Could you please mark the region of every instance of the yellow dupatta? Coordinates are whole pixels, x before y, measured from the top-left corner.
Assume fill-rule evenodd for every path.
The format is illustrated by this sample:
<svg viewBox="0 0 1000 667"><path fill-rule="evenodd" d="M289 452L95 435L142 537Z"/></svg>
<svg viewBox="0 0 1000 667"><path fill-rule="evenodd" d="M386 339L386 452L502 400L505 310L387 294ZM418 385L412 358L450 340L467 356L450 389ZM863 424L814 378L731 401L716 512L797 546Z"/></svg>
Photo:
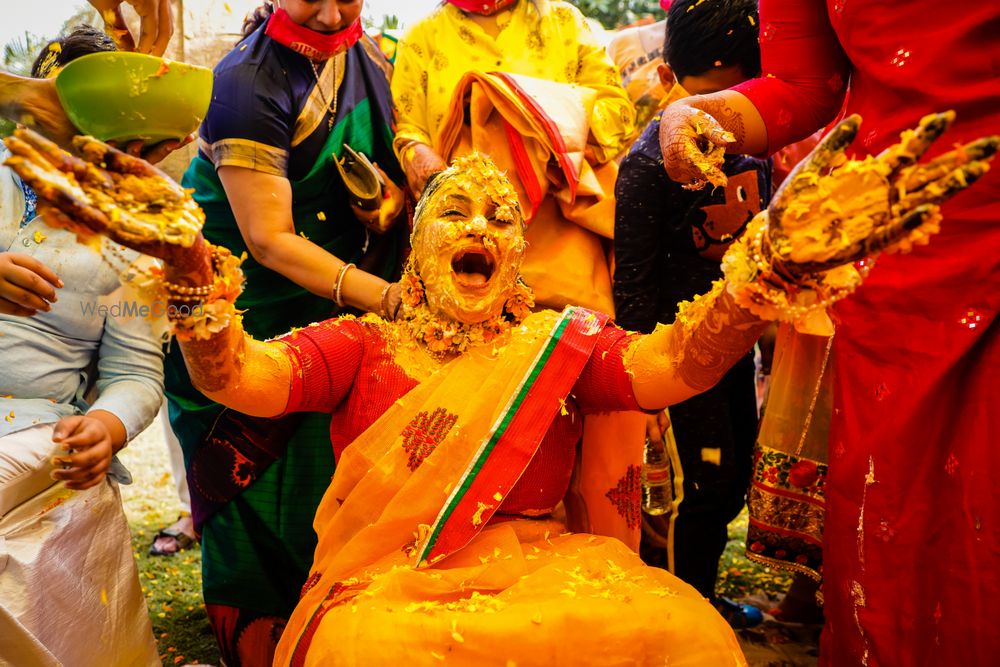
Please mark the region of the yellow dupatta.
<svg viewBox="0 0 1000 667"><path fill-rule="evenodd" d="M498 506L526 463L503 469L509 451L499 450L474 478L502 480L495 496L475 494L472 517L453 512L474 529L467 542L440 555L424 558L442 516L486 442L516 422L503 420L519 397L552 380L566 389L544 388L531 403L543 409L529 420L543 435L590 354L605 320L586 311L570 309L561 315L550 311L530 315L498 355L491 350L470 351L403 396L346 450L314 522L319 538L311 577L278 645L274 665L311 665L436 664L448 654L459 664L480 664L503 653L515 658L537 651L550 641L538 635L512 649L510 640L548 620L553 631L578 633L566 607L590 604L558 594L580 584L606 613L594 614L592 620L606 626L615 617L625 633L624 609L647 613L662 625L662 610L655 607L667 597L677 597L687 622L676 625L672 631L703 634L690 645L727 657L725 664L741 664L741 654L723 620L689 587L659 570L633 577L632 570L646 570L636 556L617 540L562 533L562 525L552 520L519 520L486 525L494 499ZM573 326L574 346L565 356L545 356L563 327ZM433 437L408 442L409 426L422 417ZM670 643L654 633L639 646L652 655ZM622 654L634 652L636 642L622 638ZM700 628L716 619L722 625L706 635ZM507 445L513 450L526 443L515 440ZM565 569L554 568L553 558L563 561ZM534 579L530 590L518 585Z"/></svg>

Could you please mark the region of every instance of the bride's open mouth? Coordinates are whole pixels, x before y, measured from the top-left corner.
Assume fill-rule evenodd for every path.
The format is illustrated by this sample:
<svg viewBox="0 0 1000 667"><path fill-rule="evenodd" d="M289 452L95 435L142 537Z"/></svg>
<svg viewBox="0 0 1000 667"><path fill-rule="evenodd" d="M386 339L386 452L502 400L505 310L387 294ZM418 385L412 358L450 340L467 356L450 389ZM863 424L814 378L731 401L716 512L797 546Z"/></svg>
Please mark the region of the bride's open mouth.
<svg viewBox="0 0 1000 667"><path fill-rule="evenodd" d="M452 258L451 265L456 284L462 287L481 289L487 286L495 270L495 263L492 255L482 245L474 245L459 249Z"/></svg>

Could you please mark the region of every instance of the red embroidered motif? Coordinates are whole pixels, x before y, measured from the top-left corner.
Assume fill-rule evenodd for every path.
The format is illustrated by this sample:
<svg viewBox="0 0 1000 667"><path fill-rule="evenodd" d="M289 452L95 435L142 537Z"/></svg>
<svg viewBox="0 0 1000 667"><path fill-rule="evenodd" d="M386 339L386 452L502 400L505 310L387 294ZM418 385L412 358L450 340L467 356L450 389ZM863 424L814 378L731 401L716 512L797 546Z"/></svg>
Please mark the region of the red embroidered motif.
<svg viewBox="0 0 1000 667"><path fill-rule="evenodd" d="M636 465L630 465L625 474L618 482L616 486L608 490L605 495L616 508L618 514L624 518L629 529L639 527L641 520L641 467Z"/></svg>
<svg viewBox="0 0 1000 667"><path fill-rule="evenodd" d="M403 442L402 447L410 454L406 465L411 471L416 470L427 456L431 454L448 433L457 420L457 415L449 414L444 408L437 408L430 415L425 411L419 413L404 429L402 433Z"/></svg>
<svg viewBox="0 0 1000 667"><path fill-rule="evenodd" d="M311 589L318 583L321 577L320 573L314 572L309 575L300 592L300 599L302 599L308 592Z"/></svg>

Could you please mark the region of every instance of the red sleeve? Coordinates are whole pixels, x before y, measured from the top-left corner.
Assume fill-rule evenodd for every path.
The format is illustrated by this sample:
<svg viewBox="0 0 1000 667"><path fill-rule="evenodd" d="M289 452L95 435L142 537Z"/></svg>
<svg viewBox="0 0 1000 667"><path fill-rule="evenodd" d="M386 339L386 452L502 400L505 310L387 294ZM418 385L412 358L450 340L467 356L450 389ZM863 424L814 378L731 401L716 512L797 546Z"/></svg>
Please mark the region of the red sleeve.
<svg viewBox="0 0 1000 667"><path fill-rule="evenodd" d="M631 379L625 369L624 356L627 349L640 334L625 331L613 325L607 325L599 335L594 351L573 388L572 393L582 413L587 414L606 412L642 410L637 403L633 393Z"/></svg>
<svg viewBox="0 0 1000 667"><path fill-rule="evenodd" d="M285 412L317 412L332 413L349 392L359 371L364 349L363 333L359 324L354 320L330 319L289 333L276 340L283 345L292 364L292 384Z"/></svg>
<svg viewBox="0 0 1000 667"><path fill-rule="evenodd" d="M831 25L824 0L760 0L760 38L763 76L738 85L732 88L749 98L764 119L768 134L768 155L785 146L803 139L832 121L842 105L850 71L850 62L845 54Z"/></svg>

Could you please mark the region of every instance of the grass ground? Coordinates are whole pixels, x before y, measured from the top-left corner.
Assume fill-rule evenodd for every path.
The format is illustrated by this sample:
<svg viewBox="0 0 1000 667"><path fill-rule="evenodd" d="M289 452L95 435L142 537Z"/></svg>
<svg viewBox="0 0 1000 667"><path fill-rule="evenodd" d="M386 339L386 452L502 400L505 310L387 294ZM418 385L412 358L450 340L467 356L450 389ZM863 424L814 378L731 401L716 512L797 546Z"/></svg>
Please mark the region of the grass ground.
<svg viewBox="0 0 1000 667"><path fill-rule="evenodd" d="M158 420L134 441L120 456L134 477L134 483L121 491L133 536L133 546L161 658L166 666L196 663L218 664L219 656L201 598L201 558L198 548L190 549L172 557L152 557L147 552L157 530L175 522L179 511L161 426ZM747 516L745 512L730 525L730 540L720 565L719 594L736 599L750 598L759 604L773 603L783 594L792 579L788 574L758 565L745 558L743 547L747 526Z"/></svg>
<svg viewBox="0 0 1000 667"><path fill-rule="evenodd" d="M120 456L133 475L134 484L122 487L122 495L133 538L133 547L163 665L196 663L219 664L219 654L208 621L201 597L201 557L199 549L193 548L171 557L149 556L149 547L157 531L175 522L179 510L175 487L169 468L167 450L162 437L162 427L158 420L131 443Z"/></svg>

